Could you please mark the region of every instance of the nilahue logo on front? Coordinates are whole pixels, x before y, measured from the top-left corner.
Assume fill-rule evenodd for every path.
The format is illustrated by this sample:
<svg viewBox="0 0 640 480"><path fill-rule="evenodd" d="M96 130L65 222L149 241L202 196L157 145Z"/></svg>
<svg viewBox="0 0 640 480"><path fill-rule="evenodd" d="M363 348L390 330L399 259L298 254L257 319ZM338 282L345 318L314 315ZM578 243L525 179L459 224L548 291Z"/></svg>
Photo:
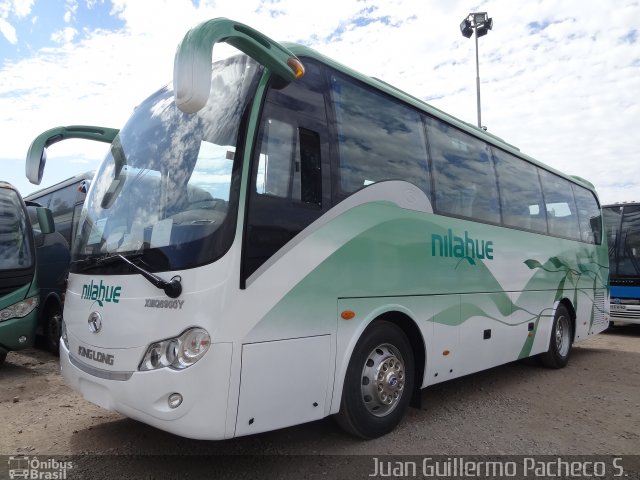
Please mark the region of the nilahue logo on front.
<svg viewBox="0 0 640 480"><path fill-rule="evenodd" d="M433 234L431 239L432 245L432 256L451 257L467 259L469 263L475 265L475 259L481 259L493 260L493 241L475 239L469 236L468 232L464 231L463 235L454 235L452 229L448 229L446 235Z"/></svg>
<svg viewBox="0 0 640 480"><path fill-rule="evenodd" d="M118 304L122 286L112 286L104 285L102 279L99 283L94 283L93 280L88 284L83 284L81 298L83 299L97 301L102 305L102 301L117 303Z"/></svg>

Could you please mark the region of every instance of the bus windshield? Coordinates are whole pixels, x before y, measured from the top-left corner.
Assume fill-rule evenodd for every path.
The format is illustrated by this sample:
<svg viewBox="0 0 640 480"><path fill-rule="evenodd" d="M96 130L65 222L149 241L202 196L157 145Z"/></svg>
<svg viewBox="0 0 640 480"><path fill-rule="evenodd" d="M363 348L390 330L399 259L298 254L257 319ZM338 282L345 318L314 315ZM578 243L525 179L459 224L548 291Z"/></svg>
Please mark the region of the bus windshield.
<svg viewBox="0 0 640 480"><path fill-rule="evenodd" d="M32 267L34 262L34 257L30 241L30 237L29 227L24 207L21 200L16 191L8 188L0 188L0 270L28 269Z"/></svg>
<svg viewBox="0 0 640 480"><path fill-rule="evenodd" d="M86 199L72 253L72 272L81 272L97 257L131 253L142 254L147 269L158 271L186 269L212 262L224 254L233 240L239 191L241 155L241 122L248 103L253 97L261 66L245 55L237 55L213 64L211 90L207 106L195 114L185 114L176 107L171 86L161 89L137 107L130 119L111 144L110 150L97 172ZM106 273L123 266L113 262L97 263L92 267Z"/></svg>
<svg viewBox="0 0 640 480"><path fill-rule="evenodd" d="M604 208L605 222L607 228L610 262L610 270L612 279L623 278L640 278L640 205L634 204L609 206Z"/></svg>

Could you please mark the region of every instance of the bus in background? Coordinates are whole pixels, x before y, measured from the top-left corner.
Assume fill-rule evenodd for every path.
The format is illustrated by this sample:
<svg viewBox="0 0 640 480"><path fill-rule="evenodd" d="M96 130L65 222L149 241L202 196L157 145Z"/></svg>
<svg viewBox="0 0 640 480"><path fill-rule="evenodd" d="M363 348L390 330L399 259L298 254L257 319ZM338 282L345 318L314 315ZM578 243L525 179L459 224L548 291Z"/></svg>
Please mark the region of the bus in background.
<svg viewBox="0 0 640 480"><path fill-rule="evenodd" d="M640 202L627 202L603 206L604 221L608 240L610 270L609 279L611 304L610 309L611 325L615 322L640 324Z"/></svg>
<svg viewBox="0 0 640 480"><path fill-rule="evenodd" d="M53 215L56 231L60 233L66 240L71 245L77 227L80 214L94 172L86 172L67 179L51 186L31 193L24 197L25 202L34 202L38 204L42 207L49 208Z"/></svg>
<svg viewBox="0 0 640 480"><path fill-rule="evenodd" d="M66 138L90 138L110 144L110 150L92 180L73 245L60 350L61 369L67 382L91 402L173 433L192 438L221 439L263 432L335 415L342 428L365 439L383 435L398 425L410 403L419 404L421 388L519 359L537 355L548 368L567 366L573 344L605 329L608 323L608 259L598 199L591 184L543 165L491 134L444 113L380 81L358 73L304 46L279 44L247 26L222 18L198 25L186 35L176 53L173 82L139 104L122 130L84 126L56 127L34 138L27 155L27 177L36 184L40 179L47 146ZM235 53L212 64L212 49L218 41L237 47Z"/></svg>
<svg viewBox="0 0 640 480"><path fill-rule="evenodd" d="M53 223L50 212L41 208L34 212L38 222L39 230L33 230L26 207L18 191L9 183L0 181L0 364L4 362L9 351L30 347L34 342L39 294L36 270L36 246L44 242L46 236L53 231Z"/></svg>
<svg viewBox="0 0 640 480"><path fill-rule="evenodd" d="M26 196L25 201L31 217L35 206L48 207L52 212L56 232L46 237L44 243L36 249L38 260L38 275L40 287L40 305L36 332L44 347L52 353L58 356L65 291L70 259L70 246L76 231L80 214L93 173L88 172L72 177L47 188L41 189Z"/></svg>

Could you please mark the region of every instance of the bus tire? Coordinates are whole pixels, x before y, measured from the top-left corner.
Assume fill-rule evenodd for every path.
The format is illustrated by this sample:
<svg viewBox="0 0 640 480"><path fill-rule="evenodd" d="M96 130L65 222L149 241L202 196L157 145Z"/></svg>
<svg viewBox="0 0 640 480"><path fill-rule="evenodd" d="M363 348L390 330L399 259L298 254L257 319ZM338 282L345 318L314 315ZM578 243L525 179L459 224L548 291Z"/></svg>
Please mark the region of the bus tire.
<svg viewBox="0 0 640 480"><path fill-rule="evenodd" d="M563 304L559 304L556 310L552 328L549 350L539 356L540 360L543 365L548 368L558 369L566 366L568 362L572 349L572 341L573 335L571 318L567 309Z"/></svg>
<svg viewBox="0 0 640 480"><path fill-rule="evenodd" d="M47 308L44 319L44 336L46 349L51 353L57 356L59 355L59 347L61 331L62 311L60 307L57 303L53 302Z"/></svg>
<svg viewBox="0 0 640 480"><path fill-rule="evenodd" d="M413 394L414 382L414 355L409 341L403 331L396 325L387 321L378 321L367 328L355 346L345 376L340 410L336 417L338 424L346 431L356 436L366 439L376 438L390 432L398 425L405 413Z"/></svg>
<svg viewBox="0 0 640 480"><path fill-rule="evenodd" d="M2 365L6 359L8 352L5 350L0 348L0 365Z"/></svg>

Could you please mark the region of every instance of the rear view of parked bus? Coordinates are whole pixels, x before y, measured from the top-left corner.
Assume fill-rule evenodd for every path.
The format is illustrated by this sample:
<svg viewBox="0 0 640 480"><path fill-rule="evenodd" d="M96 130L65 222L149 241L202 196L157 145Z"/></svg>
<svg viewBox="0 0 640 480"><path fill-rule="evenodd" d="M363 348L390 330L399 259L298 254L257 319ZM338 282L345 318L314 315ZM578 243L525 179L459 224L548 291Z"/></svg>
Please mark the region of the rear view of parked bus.
<svg viewBox="0 0 640 480"><path fill-rule="evenodd" d="M177 50L173 85L161 89L138 106L119 134L95 139L111 142L110 151L98 170L87 195L73 248L60 359L65 380L91 402L185 437L220 439L277 429L334 415L347 431L366 438L384 435L398 425L411 401L419 401L420 388L534 355L552 369L567 365L573 344L603 330L608 322L608 260L598 200L591 184L544 166L499 139L435 109L385 83L360 74L300 45L278 44L246 26L223 18L203 23L189 32ZM27 159L28 178L37 183L43 149L65 126L36 137ZM240 50L211 65L211 49L221 40Z"/></svg>
<svg viewBox="0 0 640 480"><path fill-rule="evenodd" d="M18 191L10 183L0 181L0 364L4 362L9 351L24 349L32 345L34 341L39 293L35 272L36 266L34 233L23 201ZM42 235L52 232L53 224L51 218L44 209L39 209L36 217L42 221L37 240L41 240Z"/></svg>
<svg viewBox="0 0 640 480"><path fill-rule="evenodd" d="M633 202L603 206L603 212L608 241L610 269L609 281L611 302L610 308L611 322L615 322L640 324L640 204Z"/></svg>

